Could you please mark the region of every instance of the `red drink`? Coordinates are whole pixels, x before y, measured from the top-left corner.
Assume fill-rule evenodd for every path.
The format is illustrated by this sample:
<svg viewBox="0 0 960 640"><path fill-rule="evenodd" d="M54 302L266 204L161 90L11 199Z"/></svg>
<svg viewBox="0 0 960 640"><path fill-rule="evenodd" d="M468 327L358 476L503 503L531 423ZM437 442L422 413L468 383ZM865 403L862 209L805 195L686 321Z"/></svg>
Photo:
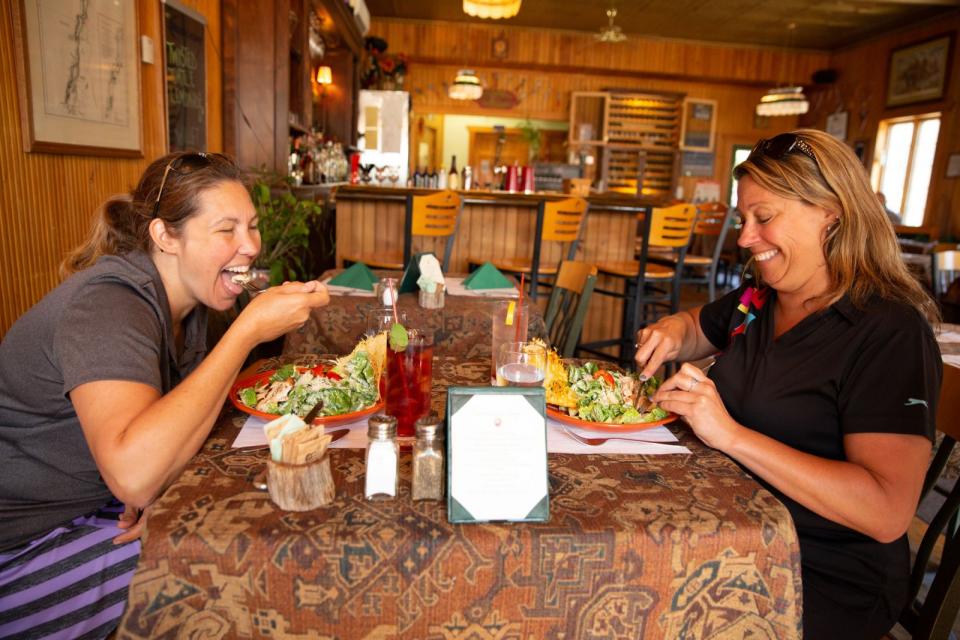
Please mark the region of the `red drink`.
<svg viewBox="0 0 960 640"><path fill-rule="evenodd" d="M409 343L404 351L397 352L388 347L386 357L386 414L397 418L397 437L414 437L414 422L429 413L431 404L433 346L432 341L421 336L410 335Z"/></svg>

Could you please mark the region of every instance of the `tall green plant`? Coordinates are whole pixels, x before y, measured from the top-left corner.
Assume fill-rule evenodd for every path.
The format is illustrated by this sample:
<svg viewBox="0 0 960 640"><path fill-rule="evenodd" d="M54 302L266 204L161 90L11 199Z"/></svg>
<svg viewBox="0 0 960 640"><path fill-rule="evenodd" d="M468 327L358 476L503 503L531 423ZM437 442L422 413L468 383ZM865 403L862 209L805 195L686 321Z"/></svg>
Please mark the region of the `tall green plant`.
<svg viewBox="0 0 960 640"><path fill-rule="evenodd" d="M314 201L298 199L288 191L278 193L271 190L270 183L258 179L251 188L251 197L258 213L261 239L261 251L255 265L269 270L271 285L277 285L286 280L301 280L312 277L305 272L304 259L309 251L309 239L311 227L323 216L324 206Z"/></svg>

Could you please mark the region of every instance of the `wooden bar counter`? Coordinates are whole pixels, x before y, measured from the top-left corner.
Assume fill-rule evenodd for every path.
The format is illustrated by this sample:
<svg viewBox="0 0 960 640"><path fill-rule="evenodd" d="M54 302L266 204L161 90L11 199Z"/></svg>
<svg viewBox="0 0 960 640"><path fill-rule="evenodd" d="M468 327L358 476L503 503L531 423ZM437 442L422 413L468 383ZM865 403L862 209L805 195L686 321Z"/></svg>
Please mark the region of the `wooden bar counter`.
<svg viewBox="0 0 960 640"><path fill-rule="evenodd" d="M544 200L559 200L570 196L554 193L530 194L481 191L463 191L464 206L450 262L450 273L467 272L469 262L511 257L530 257L532 253L537 205ZM407 194L430 194L433 190L420 189L344 186L337 189L333 195L336 205L336 265L342 268L344 255L374 255L389 252L402 252ZM634 259L637 216L658 203L650 200L613 194L588 196L590 207L577 260L593 263L605 261ZM583 330L582 341L620 336L621 331L622 300L594 294ZM440 257L443 252L443 242L425 238L414 240L414 251L433 251ZM541 264L555 264L560 260L562 251L558 243L545 243ZM622 289L622 284L601 277L596 285L600 288Z"/></svg>

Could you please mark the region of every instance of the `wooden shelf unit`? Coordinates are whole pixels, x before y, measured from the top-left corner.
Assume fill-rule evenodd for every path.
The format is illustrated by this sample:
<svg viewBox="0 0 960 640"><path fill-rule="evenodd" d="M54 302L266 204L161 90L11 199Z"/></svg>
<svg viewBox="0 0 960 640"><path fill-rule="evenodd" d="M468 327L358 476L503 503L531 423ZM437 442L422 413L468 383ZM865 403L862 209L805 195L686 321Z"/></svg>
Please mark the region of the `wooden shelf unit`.
<svg viewBox="0 0 960 640"><path fill-rule="evenodd" d="M609 91L605 92L573 92L571 99L569 143L573 149L589 148L596 151L599 161L598 183L606 190L669 200L676 188L678 151L682 116L683 96L678 94Z"/></svg>

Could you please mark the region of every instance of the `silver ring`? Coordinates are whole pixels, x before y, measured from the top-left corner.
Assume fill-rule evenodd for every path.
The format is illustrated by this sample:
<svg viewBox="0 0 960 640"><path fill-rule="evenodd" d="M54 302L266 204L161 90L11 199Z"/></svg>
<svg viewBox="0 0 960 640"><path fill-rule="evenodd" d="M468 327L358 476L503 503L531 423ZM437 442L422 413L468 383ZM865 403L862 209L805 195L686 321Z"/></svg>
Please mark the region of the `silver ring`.
<svg viewBox="0 0 960 640"><path fill-rule="evenodd" d="M701 381L692 377L692 382L688 388L688 392L693 392L695 387Z"/></svg>

